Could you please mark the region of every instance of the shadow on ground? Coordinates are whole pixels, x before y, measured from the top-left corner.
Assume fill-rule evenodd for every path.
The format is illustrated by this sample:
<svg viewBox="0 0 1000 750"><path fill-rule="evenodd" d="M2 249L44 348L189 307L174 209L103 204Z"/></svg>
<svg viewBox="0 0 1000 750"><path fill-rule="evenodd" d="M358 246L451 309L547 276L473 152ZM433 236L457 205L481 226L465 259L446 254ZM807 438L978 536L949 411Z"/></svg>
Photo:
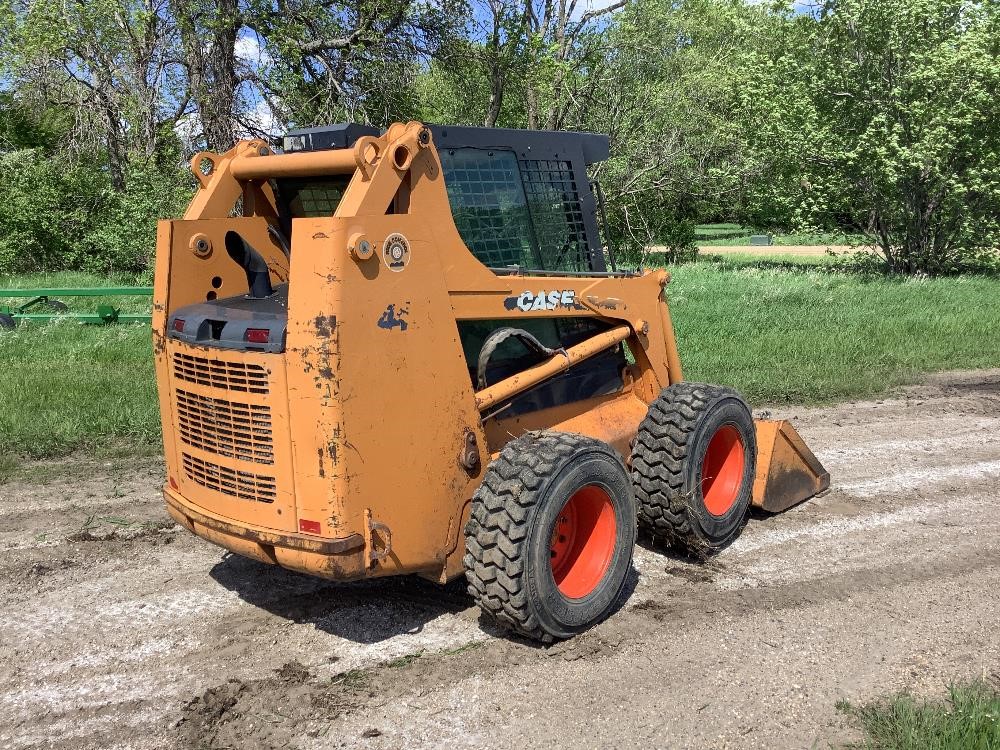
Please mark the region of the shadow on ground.
<svg viewBox="0 0 1000 750"><path fill-rule="evenodd" d="M339 583L301 574L228 553L210 572L211 577L224 587L235 592L249 604L296 623L310 623L322 631L362 644L374 644L398 635L419 633L427 623L442 615L458 613L474 606L472 600L465 592L464 579L443 586L412 576L398 576L347 583Z"/></svg>
<svg viewBox="0 0 1000 750"><path fill-rule="evenodd" d="M250 604L292 622L312 624L320 630L360 644L374 644L399 635L419 633L430 622L443 615L464 613L469 622L476 622L484 634L529 643L499 627L489 619L479 614L471 597L466 593L464 578L442 585L413 576L397 576L347 583L334 582L298 573L232 554L227 554L209 571L212 578ZM638 545L663 557L666 572L692 583L707 583L724 567L717 559L699 560L654 542L645 536L639 536ZM628 602L639 582L638 572L632 567L610 618ZM754 514L752 523L766 522L771 516L767 514Z"/></svg>
<svg viewBox="0 0 1000 750"><path fill-rule="evenodd" d="M479 612L472 599L466 592L464 578L442 585L412 576L398 576L347 583L337 583L291 571L232 554L227 554L209 572L213 579L248 603L295 623L311 623L320 630L360 644L374 644L398 635L419 633L427 623L445 614L455 614L468 611L469 622L476 622L485 635L510 639L530 645L537 645L505 630ZM627 603L638 583L638 573L634 567L629 572L622 591L608 617L612 616Z"/></svg>

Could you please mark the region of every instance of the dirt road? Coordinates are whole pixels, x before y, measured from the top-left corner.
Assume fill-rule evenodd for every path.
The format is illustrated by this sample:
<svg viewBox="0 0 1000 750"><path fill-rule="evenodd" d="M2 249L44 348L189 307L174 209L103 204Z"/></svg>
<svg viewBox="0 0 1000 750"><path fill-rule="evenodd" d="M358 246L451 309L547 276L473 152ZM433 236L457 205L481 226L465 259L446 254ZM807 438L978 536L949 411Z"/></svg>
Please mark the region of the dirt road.
<svg viewBox="0 0 1000 750"><path fill-rule="evenodd" d="M807 747L851 739L855 730L835 709L837 699L863 700L902 688L939 696L950 679L1000 674L1000 370L941 376L882 401L787 412L834 476L834 491L778 517L752 519L740 540L709 565L696 565L639 547L633 593L621 611L585 636L545 649L510 640L483 626L459 587L443 589L411 579L340 587L227 555L170 524L159 503L157 466L120 468L67 463L39 468L59 478L0 487L0 748L176 748L627 747Z"/></svg>
<svg viewBox="0 0 1000 750"><path fill-rule="evenodd" d="M858 248L846 245L779 245L761 246L739 245L700 245L699 250L701 257L716 255L784 256L809 257L822 257L832 253L836 255L843 255L857 252ZM647 251L651 253L661 253L667 250L662 246L648 246Z"/></svg>
<svg viewBox="0 0 1000 750"><path fill-rule="evenodd" d="M771 256L822 257L832 253L836 255L849 254L855 252L857 248L844 245L782 245L760 246L738 245L725 246L721 245L705 245L698 248L702 256L715 255L742 255Z"/></svg>

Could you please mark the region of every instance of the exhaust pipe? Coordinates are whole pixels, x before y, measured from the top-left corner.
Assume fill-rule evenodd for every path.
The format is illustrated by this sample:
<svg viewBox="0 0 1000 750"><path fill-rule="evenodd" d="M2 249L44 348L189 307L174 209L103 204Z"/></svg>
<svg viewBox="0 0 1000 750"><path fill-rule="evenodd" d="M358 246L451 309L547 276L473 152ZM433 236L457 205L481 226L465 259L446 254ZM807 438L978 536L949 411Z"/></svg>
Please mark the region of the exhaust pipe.
<svg viewBox="0 0 1000 750"><path fill-rule="evenodd" d="M249 290L248 297L252 299L262 299L273 295L273 288L271 284L268 267L262 256L236 232L231 230L225 234L225 244L228 255L246 272Z"/></svg>

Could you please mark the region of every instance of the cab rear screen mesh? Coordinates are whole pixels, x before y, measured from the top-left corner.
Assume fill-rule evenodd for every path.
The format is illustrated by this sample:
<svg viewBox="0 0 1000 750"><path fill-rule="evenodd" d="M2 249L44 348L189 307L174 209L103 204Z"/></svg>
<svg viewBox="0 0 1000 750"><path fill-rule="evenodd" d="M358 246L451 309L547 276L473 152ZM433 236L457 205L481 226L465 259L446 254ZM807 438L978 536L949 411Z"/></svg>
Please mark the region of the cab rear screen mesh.
<svg viewBox="0 0 1000 750"><path fill-rule="evenodd" d="M324 217L333 215L342 198L346 186L339 181L325 181L299 185L289 203L290 214L295 218L304 217Z"/></svg>
<svg viewBox="0 0 1000 750"><path fill-rule="evenodd" d="M524 187L541 257L540 268L553 271L590 271L586 234L580 197L570 162L559 160L522 160L520 164Z"/></svg>

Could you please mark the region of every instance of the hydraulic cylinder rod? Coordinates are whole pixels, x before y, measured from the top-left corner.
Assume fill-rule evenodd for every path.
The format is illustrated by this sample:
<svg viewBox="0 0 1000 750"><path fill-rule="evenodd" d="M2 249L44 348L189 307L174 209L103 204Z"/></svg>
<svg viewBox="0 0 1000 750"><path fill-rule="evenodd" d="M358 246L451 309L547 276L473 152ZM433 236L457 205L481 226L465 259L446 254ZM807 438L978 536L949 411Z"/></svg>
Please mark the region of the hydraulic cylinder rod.
<svg viewBox="0 0 1000 750"><path fill-rule="evenodd" d="M631 335L631 328L627 325L619 325L571 347L534 366L479 391L475 394L477 407L481 411L522 392L586 359L622 342Z"/></svg>

